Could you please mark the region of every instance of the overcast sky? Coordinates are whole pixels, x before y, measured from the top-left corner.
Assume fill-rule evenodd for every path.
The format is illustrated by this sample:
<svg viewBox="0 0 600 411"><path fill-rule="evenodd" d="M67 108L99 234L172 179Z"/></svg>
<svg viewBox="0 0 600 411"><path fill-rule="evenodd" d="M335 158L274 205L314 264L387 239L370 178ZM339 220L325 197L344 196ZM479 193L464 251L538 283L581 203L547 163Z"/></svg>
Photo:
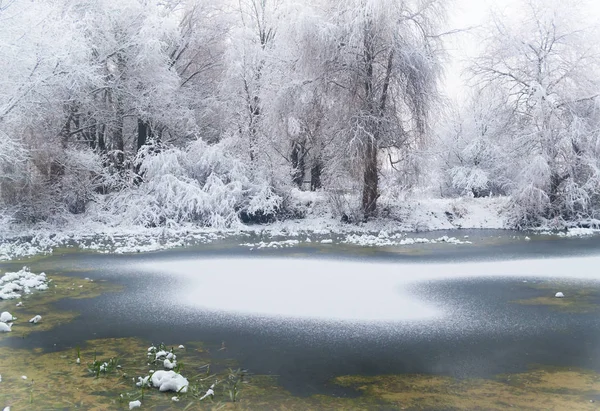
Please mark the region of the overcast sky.
<svg viewBox="0 0 600 411"><path fill-rule="evenodd" d="M451 60L448 68L444 87L450 98L460 98L465 89L465 78L461 76L464 66L464 60L473 55L477 52L477 36L475 32L456 34L447 44ZM517 3L523 4L523 0L453 0L449 16L449 27L453 29L464 29L484 24L488 18L491 8L509 10ZM600 0L580 0L586 3L590 20L600 22ZM560 0L546 0L550 3L558 1L560 5Z"/></svg>

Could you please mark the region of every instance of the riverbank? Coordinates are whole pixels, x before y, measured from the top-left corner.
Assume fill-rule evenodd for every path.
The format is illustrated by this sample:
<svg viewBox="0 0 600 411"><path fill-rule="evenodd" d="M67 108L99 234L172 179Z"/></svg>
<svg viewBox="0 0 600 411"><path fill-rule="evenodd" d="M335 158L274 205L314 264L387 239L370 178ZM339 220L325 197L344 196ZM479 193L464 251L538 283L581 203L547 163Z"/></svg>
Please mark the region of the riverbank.
<svg viewBox="0 0 600 411"><path fill-rule="evenodd" d="M284 220L261 225L248 225L240 224L227 228L198 227L192 224L184 224L160 227L113 226L91 219L87 216L72 216L60 225L39 224L27 226L6 224L0 228L0 261L52 253L56 250L80 249L103 253L136 253L197 246L217 243L229 246L233 244L255 249L296 247L309 245L313 242L375 247L398 247L416 244L451 244L468 245L474 243L465 230L507 230L508 226L503 212L507 198L475 198L429 200L412 200L403 207L404 212L392 218L374 220L354 224L346 223L325 213L317 213L316 199L306 199L314 209L306 218ZM581 237L597 234L600 230L587 227L548 226L531 231L510 232L525 241L533 236Z"/></svg>

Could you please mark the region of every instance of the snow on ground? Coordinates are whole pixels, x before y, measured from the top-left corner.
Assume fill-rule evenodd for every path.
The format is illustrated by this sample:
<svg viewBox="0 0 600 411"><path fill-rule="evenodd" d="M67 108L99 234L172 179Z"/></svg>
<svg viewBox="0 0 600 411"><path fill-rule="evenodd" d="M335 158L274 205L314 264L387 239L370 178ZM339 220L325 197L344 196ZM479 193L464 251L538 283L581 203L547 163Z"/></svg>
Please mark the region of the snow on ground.
<svg viewBox="0 0 600 411"><path fill-rule="evenodd" d="M189 381L180 374L170 370L168 371L158 370L153 373L150 380L151 380L152 386L158 388L160 392L169 391L173 391L179 393L186 393L189 385Z"/></svg>
<svg viewBox="0 0 600 411"><path fill-rule="evenodd" d="M600 233L600 229L587 228L573 227L574 228L570 228L565 232L560 232L556 234L560 236L563 237L582 237L587 236L596 235Z"/></svg>
<svg viewBox="0 0 600 411"><path fill-rule="evenodd" d="M406 234L395 234L390 236L383 230L378 236L366 234L360 235L350 235L343 239L342 243L352 244L362 246L396 246L420 244L438 244L442 243L455 244L473 244L469 241L465 240L460 240L454 237L443 236L436 239L416 238L406 237Z"/></svg>
<svg viewBox="0 0 600 411"><path fill-rule="evenodd" d="M29 268L25 267L17 272L6 272L0 278L0 300L15 299L20 298L24 294L28 294L35 290L43 291L48 289L48 280L45 273L37 274L30 272Z"/></svg>
<svg viewBox="0 0 600 411"><path fill-rule="evenodd" d="M175 283L167 298L160 293L152 296L156 304L167 304L224 313L273 317L355 321L416 321L440 318L450 314L444 308L418 298L409 290L412 285L438 280L495 277L527 278L544 277L579 280L598 280L597 268L600 264L600 256L571 258L434 264L415 263L356 262L324 260L290 259L193 259L135 264L135 272L145 277L154 274Z"/></svg>

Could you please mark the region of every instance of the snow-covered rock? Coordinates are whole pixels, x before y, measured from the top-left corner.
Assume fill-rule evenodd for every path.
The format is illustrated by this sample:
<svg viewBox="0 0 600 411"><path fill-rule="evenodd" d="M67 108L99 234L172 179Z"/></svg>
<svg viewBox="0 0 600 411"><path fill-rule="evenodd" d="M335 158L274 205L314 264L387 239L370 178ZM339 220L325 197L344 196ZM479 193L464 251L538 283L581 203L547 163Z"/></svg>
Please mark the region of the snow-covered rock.
<svg viewBox="0 0 600 411"><path fill-rule="evenodd" d="M8 323L0 322L0 332L9 332L11 331L12 323Z"/></svg>
<svg viewBox="0 0 600 411"><path fill-rule="evenodd" d="M561 292L557 292L555 295L556 298L564 298L564 294Z"/></svg>
<svg viewBox="0 0 600 411"><path fill-rule="evenodd" d="M37 324L40 320L41 322L42 317L41 315L37 315L35 316L29 320L30 323Z"/></svg>
<svg viewBox="0 0 600 411"><path fill-rule="evenodd" d="M137 400L133 401L130 401L129 404L129 409L132 410L132 409L141 407L141 401Z"/></svg>
<svg viewBox="0 0 600 411"><path fill-rule="evenodd" d="M5 323L13 321L15 319L12 314L6 311L0 314L0 322L4 322Z"/></svg>
<svg viewBox="0 0 600 411"><path fill-rule="evenodd" d="M160 392L169 391L179 392L186 393L189 385L188 380L181 375L173 371L165 371L159 370L154 373L151 378L152 386L158 388Z"/></svg>

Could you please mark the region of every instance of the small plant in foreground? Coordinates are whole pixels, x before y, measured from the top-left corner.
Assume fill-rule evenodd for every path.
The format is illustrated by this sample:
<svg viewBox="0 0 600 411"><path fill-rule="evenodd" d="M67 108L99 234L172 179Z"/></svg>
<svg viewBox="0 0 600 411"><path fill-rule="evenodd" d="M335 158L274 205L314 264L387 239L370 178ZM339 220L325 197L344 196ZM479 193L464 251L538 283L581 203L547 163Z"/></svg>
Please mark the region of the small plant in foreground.
<svg viewBox="0 0 600 411"><path fill-rule="evenodd" d="M101 374L107 375L105 374L115 371L118 367L119 360L115 358L111 358L107 361L102 361L97 359L95 353L94 357L94 361L88 365L88 370L92 375L93 373L97 379Z"/></svg>

